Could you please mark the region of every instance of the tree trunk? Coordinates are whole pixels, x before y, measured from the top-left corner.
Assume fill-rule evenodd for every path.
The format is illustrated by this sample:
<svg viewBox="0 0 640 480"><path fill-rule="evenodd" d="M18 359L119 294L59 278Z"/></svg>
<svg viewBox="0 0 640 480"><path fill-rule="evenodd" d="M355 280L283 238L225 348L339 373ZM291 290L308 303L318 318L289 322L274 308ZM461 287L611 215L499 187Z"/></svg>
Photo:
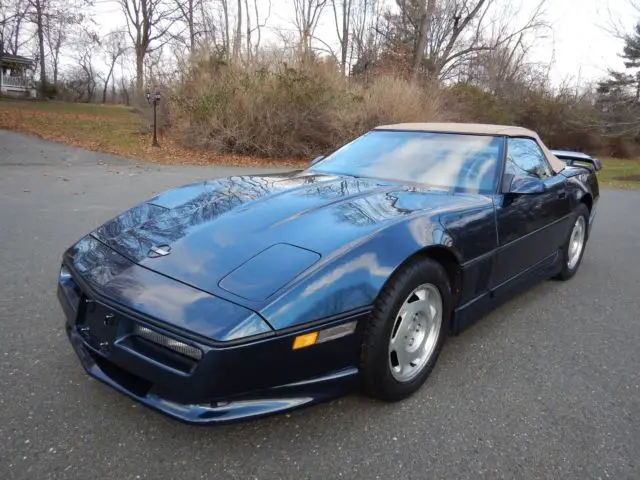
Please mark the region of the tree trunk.
<svg viewBox="0 0 640 480"><path fill-rule="evenodd" d="M37 32L39 48L40 62L40 89L43 95L46 87L46 72L45 49L44 31L43 20L43 16L42 5L41 0L37 0L35 3L36 12Z"/></svg>
<svg viewBox="0 0 640 480"><path fill-rule="evenodd" d="M139 97L138 99L142 98L144 83L144 53L140 47L136 47L136 90L135 95ZM135 98L134 96L134 101L138 101Z"/></svg>
<svg viewBox="0 0 640 480"><path fill-rule="evenodd" d="M435 0L422 0L425 2L420 20L418 37L413 54L412 71L413 80L416 80L418 76L424 55L433 16L435 8Z"/></svg>
<svg viewBox="0 0 640 480"><path fill-rule="evenodd" d="M247 51L246 55L247 63L251 62L252 47L251 44L251 24L249 12L249 7L248 0L245 0L246 25L246 45Z"/></svg>
<svg viewBox="0 0 640 480"><path fill-rule="evenodd" d="M233 50L233 58L235 62L239 59L241 47L242 23L242 0L237 0L237 5L238 9L236 30L235 35Z"/></svg>
<svg viewBox="0 0 640 480"><path fill-rule="evenodd" d="M92 80L90 80L87 87L87 103L91 103L93 101L95 89L95 82Z"/></svg>
<svg viewBox="0 0 640 480"><path fill-rule="evenodd" d="M53 67L53 84L56 85L57 85L58 81L58 56L57 54L54 58Z"/></svg>
<svg viewBox="0 0 640 480"><path fill-rule="evenodd" d="M349 41L349 33L350 21L351 5L352 0L343 0L343 14L341 46L341 70L344 75L346 72L347 57Z"/></svg>
<svg viewBox="0 0 640 480"><path fill-rule="evenodd" d="M130 101L129 94L127 87L125 83L124 76L122 76L121 79L121 87L125 102L125 105L128 106L130 105Z"/></svg>
<svg viewBox="0 0 640 480"><path fill-rule="evenodd" d="M194 0L188 0L188 17L189 15L188 22L189 27L190 45L190 49L192 53L195 47L195 43L196 43L195 39L196 33L195 35L194 14Z"/></svg>
<svg viewBox="0 0 640 480"><path fill-rule="evenodd" d="M114 70L115 60L111 63L111 65L109 71L104 84L103 94L102 101L103 104L106 103L107 90L108 90L109 83L113 70Z"/></svg>
<svg viewBox="0 0 640 480"><path fill-rule="evenodd" d="M229 20L228 5L227 0L222 0L222 4L224 16L225 28L225 34L224 38L225 42L225 54L228 59L228 57L231 49L230 44L230 33L229 29L230 27Z"/></svg>

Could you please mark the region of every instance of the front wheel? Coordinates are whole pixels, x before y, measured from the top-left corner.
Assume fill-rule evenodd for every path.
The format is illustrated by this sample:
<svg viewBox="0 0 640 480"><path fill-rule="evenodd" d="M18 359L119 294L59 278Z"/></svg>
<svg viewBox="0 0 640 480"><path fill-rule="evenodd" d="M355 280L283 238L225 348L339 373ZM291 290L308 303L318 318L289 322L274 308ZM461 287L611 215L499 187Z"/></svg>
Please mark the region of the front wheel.
<svg viewBox="0 0 640 480"><path fill-rule="evenodd" d="M426 380L435 364L447 333L451 311L452 298L447 274L439 263L427 258L421 258L402 268L394 274L380 294L365 332L360 368L365 392L374 397L389 401L401 400L414 393Z"/></svg>
<svg viewBox="0 0 640 480"><path fill-rule="evenodd" d="M574 221L571 232L567 241L562 250L562 269L556 278L562 280L568 280L574 276L580 266L586 245L588 234L589 210L584 204L580 204L576 210L574 217Z"/></svg>

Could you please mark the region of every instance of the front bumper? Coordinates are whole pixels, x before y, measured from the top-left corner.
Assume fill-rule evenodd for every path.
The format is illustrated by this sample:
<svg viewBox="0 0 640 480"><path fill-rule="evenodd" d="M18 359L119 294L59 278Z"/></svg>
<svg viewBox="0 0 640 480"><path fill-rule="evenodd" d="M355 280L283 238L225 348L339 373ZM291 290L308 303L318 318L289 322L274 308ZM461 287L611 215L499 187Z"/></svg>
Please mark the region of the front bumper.
<svg viewBox="0 0 640 480"><path fill-rule="evenodd" d="M66 318L66 333L83 366L89 375L147 406L185 422L197 424L216 424L264 416L335 398L350 392L357 386L357 364L362 322L367 312L329 322L326 327L356 320L358 325L355 333L333 341L294 351L292 347L294 337L318 327L226 345L195 341L188 331L182 336L173 328L164 329L155 321L151 324L131 312L120 308L83 283L79 276L67 274L58 282L58 297ZM203 354L199 358L192 358L137 337L135 331L140 325Z"/></svg>

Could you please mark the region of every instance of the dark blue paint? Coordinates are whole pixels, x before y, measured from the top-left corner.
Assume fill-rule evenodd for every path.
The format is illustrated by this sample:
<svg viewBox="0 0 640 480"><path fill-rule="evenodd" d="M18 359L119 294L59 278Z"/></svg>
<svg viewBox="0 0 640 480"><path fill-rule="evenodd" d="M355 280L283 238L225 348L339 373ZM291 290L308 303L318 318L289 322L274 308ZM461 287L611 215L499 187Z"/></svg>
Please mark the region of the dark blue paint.
<svg viewBox="0 0 640 480"><path fill-rule="evenodd" d="M586 168L569 166L559 174L545 180L543 192L478 194L447 191L390 181L321 174L309 171L275 175L234 177L192 184L163 193L111 220L71 247L63 256L70 273L61 276L58 289L60 301L67 317L66 331L89 374L149 406L191 423L214 423L261 415L322 401L348 391L356 386L362 336L372 304L394 271L415 254L429 254L431 248L446 253L454 260L456 310L451 322L455 333L520 287L552 275L559 266L559 248L567 238L572 213L579 201L592 205L593 218L599 195L596 176ZM201 361L187 359L160 347L140 346L131 334L137 323L203 351ZM291 350L295 335L356 320L355 334L300 350ZM150 248L164 244L171 248L170 255L150 258ZM98 326L105 311L115 319L112 326Z"/></svg>
<svg viewBox="0 0 640 480"><path fill-rule="evenodd" d="M249 300L264 300L281 288L291 279L296 277L320 259L320 254L284 243L280 243L272 246L261 252L224 277L219 284L222 289Z"/></svg>
<svg viewBox="0 0 640 480"><path fill-rule="evenodd" d="M450 193L389 182L303 173L284 176L235 177L186 186L180 202L180 189L169 192L169 200L162 194L150 200L157 209L134 209L134 213L126 212L94 232L92 236L138 265L179 281L195 289L238 304L258 313L276 329L287 328L371 304L390 273L410 255L429 245L438 244L442 229L438 216L459 215L466 210L493 208L490 196ZM320 258L309 258L302 269L296 256L280 255L255 256L281 243L316 253ZM242 276L244 271L251 276L251 293L232 286L235 272ZM467 241L462 247L472 256L487 250L492 245ZM149 259L149 249L155 245L170 245L171 255ZM255 260L260 267L247 270ZM132 218L139 218L139 223L132 227ZM395 248L387 248L391 241Z"/></svg>
<svg viewBox="0 0 640 480"><path fill-rule="evenodd" d="M188 331L201 337L221 341L228 341L244 336L262 334L272 332L271 327L254 312L246 308L193 288L137 265L92 237L88 236L82 239L65 254L65 261L77 274L76 278L84 283L97 296L157 321L163 322L179 329Z"/></svg>
<svg viewBox="0 0 640 480"><path fill-rule="evenodd" d="M284 333L276 337L259 337L239 345L211 345L150 322L148 318L96 300L89 304L83 301L78 309L74 309L64 288L59 287L58 296L67 318L66 332L84 367L91 376L150 407L189 423L224 423L242 418L253 418L330 399L347 393L356 387L359 345L368 311L350 314L326 322L326 326L334 326L349 321L357 321L358 327L354 334L307 349L293 351L292 346L295 335L308 331ZM190 369L178 369L170 363L171 357L182 357L162 348L165 358L147 356L142 352L131 348L133 323L140 323L180 341L186 342L198 347L205 353L201 361L193 362ZM114 341L105 350L81 332L91 308L108 310L118 318ZM83 291L91 296L95 293L84 285Z"/></svg>
<svg viewBox="0 0 640 480"><path fill-rule="evenodd" d="M545 183L540 179L527 177L525 178L518 178L513 181L510 188L509 192L513 194L537 194L544 193L545 187Z"/></svg>

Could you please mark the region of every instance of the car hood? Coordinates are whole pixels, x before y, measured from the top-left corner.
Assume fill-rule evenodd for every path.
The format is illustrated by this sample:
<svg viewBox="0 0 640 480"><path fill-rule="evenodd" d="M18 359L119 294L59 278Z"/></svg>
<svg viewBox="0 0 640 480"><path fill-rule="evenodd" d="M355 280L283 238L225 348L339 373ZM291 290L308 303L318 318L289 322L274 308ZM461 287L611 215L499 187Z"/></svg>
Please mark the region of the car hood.
<svg viewBox="0 0 640 480"><path fill-rule="evenodd" d="M94 231L91 235L130 260L146 268L206 292L242 303L263 302L297 276L385 227L419 211L439 209L451 203L452 194L381 181L303 172L285 175L241 176L218 179L192 184L163 193L113 219Z"/></svg>

